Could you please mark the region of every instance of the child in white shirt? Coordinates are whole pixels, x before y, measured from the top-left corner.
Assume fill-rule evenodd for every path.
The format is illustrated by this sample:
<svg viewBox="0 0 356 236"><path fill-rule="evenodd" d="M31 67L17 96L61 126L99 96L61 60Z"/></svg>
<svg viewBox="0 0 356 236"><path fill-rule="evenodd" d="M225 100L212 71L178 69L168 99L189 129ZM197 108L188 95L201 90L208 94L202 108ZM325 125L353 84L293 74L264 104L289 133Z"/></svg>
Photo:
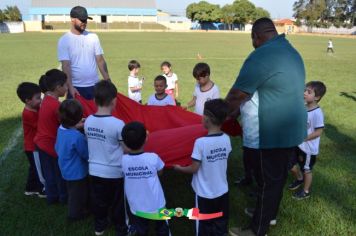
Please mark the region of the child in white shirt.
<svg viewBox="0 0 356 236"><path fill-rule="evenodd" d="M175 105L175 103L171 96L168 95L165 91L165 90L167 87L167 82L165 77L161 75L158 75L154 80L154 86L156 93L150 96L147 105L163 106L170 105Z"/></svg>
<svg viewBox="0 0 356 236"><path fill-rule="evenodd" d="M164 166L163 162L157 154L144 152L143 148L146 141L146 130L143 124L138 122L132 122L124 126L122 133L123 141L128 152L128 154L124 155L122 161L122 165L125 181L125 191L132 215L132 224L138 235L148 235L150 221L155 222L156 226L156 235L163 236L169 236L169 230L168 223L165 221L157 220L155 221L139 217L135 215L137 211L148 213L157 213L159 209L165 207L166 203L162 187L158 175L162 174Z"/></svg>
<svg viewBox="0 0 356 236"><path fill-rule="evenodd" d="M221 126L226 118L228 110L228 106L226 102L221 99L214 99L206 102L204 108L203 123L204 127L208 129L208 135L204 137L198 138L195 142L192 155L192 165L184 167L177 165L173 166L175 170L189 174L193 174L192 187L196 195L196 207L199 208L200 212L204 214L222 212L222 217L210 220L197 222L198 226L196 235L202 236L209 235L228 235L228 221L229 199L228 194L227 169L227 160L232 149L229 137L221 131Z"/></svg>
<svg viewBox="0 0 356 236"><path fill-rule="evenodd" d="M129 98L139 103L142 103L141 92L144 79L145 78L139 79L138 75L140 67L140 63L139 62L135 60L131 60L128 64L128 68L130 72L129 76L128 77L128 92Z"/></svg>

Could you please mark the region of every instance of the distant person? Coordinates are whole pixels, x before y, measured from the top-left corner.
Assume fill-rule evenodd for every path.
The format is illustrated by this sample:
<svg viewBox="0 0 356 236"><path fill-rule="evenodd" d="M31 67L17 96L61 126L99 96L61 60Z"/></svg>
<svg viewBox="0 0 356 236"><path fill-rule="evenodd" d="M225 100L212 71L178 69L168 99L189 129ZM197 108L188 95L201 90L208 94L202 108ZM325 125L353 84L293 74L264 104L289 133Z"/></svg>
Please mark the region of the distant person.
<svg viewBox="0 0 356 236"><path fill-rule="evenodd" d="M86 9L80 6L73 7L70 12L71 22L71 27L70 32L65 33L59 40L58 45L58 59L62 65L62 70L67 74L69 92L68 97L70 98L76 95L80 95L87 99L93 99L94 93L94 86L99 80L97 69L98 68L104 80L110 80L107 65L103 56L103 50L101 47L99 39L96 34L86 31L87 20L92 18L88 16Z"/></svg>
<svg viewBox="0 0 356 236"><path fill-rule="evenodd" d="M128 64L128 68L130 72L129 76L128 77L128 94L129 98L139 103L142 103L142 97L141 93L143 84L144 78L140 79L138 76L139 72L141 66L139 62L135 60L131 60Z"/></svg>
<svg viewBox="0 0 356 236"><path fill-rule="evenodd" d="M333 46L333 44L332 39L329 39L327 48L327 52L328 54L331 50L331 53L334 53Z"/></svg>
<svg viewBox="0 0 356 236"><path fill-rule="evenodd" d="M89 160L89 173L91 181L92 199L92 211L94 215L95 227L95 235L103 235L105 230L109 225L108 216L110 215L112 223L116 230L116 235L119 236L127 235L127 226L125 220L124 187L124 182L122 170L122 157L124 152L122 144L120 143L122 130L124 123L122 120L116 118L111 115L113 110L116 106L117 96L117 88L109 81L106 80L98 82L95 86L94 91L95 102L98 108L97 112L86 119L84 125L85 134L88 140Z"/></svg>
<svg viewBox="0 0 356 236"><path fill-rule="evenodd" d="M218 236L228 235L229 205L229 192L227 178L227 164L229 155L231 151L231 147L230 138L221 131L221 126L226 118L228 110L228 105L221 99L213 99L205 102L203 117L202 121L204 126L208 130L208 134L204 137L199 138L195 141L192 156L192 165L186 166L174 165L174 170L189 174L193 174L192 187L196 195L196 203L195 207L199 209L202 214L222 212L223 216L216 219L197 221L197 230L196 235L201 236L211 235Z"/></svg>
<svg viewBox="0 0 356 236"><path fill-rule="evenodd" d="M304 97L308 113L308 119L307 123L308 127L308 135L304 142L297 147L297 153L291 161L291 166L293 167L291 170L292 173L296 178L294 182L289 185L289 189L292 190L298 189L301 184L304 183L304 185L302 189L294 194L293 197L298 200L302 200L311 197L310 189L312 182L312 170L319 152L320 137L323 131L324 127L324 118L323 113L321 109L318 104L326 92L326 87L322 82L318 81L311 81L306 84L306 88L304 93ZM297 164L299 164L299 169L297 168Z"/></svg>
<svg viewBox="0 0 356 236"><path fill-rule="evenodd" d="M77 129L83 129L84 124L82 120L83 113L83 109L81 105L77 100L71 99L67 99L60 104L59 111L59 116L61 125L58 129L55 147L58 157L58 162L61 173L66 182L68 193L68 219L74 221L83 219L88 216L89 190L88 167L88 145L84 134L83 134Z"/></svg>
<svg viewBox="0 0 356 236"><path fill-rule="evenodd" d="M147 105L163 106L170 105L175 105L173 98L166 93L167 84L166 79L164 76L160 75L154 79L154 84L155 92L157 92L149 97Z"/></svg>
<svg viewBox="0 0 356 236"><path fill-rule="evenodd" d="M196 83L194 91L192 100L188 102L187 106L185 107L188 109L195 106L194 111L194 112L200 115L203 115L204 106L205 102L213 99L220 98L219 88L218 87L214 82L210 80L210 68L208 64L206 63L199 63L197 64L196 64L193 70L193 77L196 79L197 83Z"/></svg>
<svg viewBox="0 0 356 236"><path fill-rule="evenodd" d="M172 66L170 62L166 61L165 61L161 63L161 69L163 73L167 80L167 84L166 93L170 96L171 96L174 102L178 98L179 92L178 81L178 77L172 70Z"/></svg>
<svg viewBox="0 0 356 236"><path fill-rule="evenodd" d="M36 162L35 158L39 156L34 154L35 148L34 138L37 132L38 112L41 102L41 91L40 87L36 84L29 82L24 82L18 85L17 94L20 99L25 105L22 114L22 118L24 145L24 149L29 165L24 195L29 196L36 195L40 197L46 197L43 184L40 181L38 170L41 170L41 166L36 166L36 163L39 163L39 160Z"/></svg>
<svg viewBox="0 0 356 236"><path fill-rule="evenodd" d="M38 115L37 132L34 140L39 154L42 169L45 180L45 189L47 197L47 204L63 203L67 203L67 193L66 184L61 174L58 163L58 157L55 149L55 145L57 134L57 130L60 125L58 113L60 105L59 98L65 96L68 90L67 81L67 77L65 73L57 69L48 70L44 75L41 76L40 83L43 90L47 91L43 99Z"/></svg>
<svg viewBox="0 0 356 236"><path fill-rule="evenodd" d="M122 131L122 138L123 142L129 154L124 155L122 159L122 165L125 181L125 191L129 205L130 210L132 214L133 227L136 231L137 235L148 235L149 231L149 224L154 222L156 234L158 236L166 236L170 235L169 229L167 221L161 220L151 220L139 217L135 215L137 211L149 213L158 213L158 210L166 206L166 202L163 190L159 178L163 171L164 163L157 154L154 153L144 152L144 145L147 139L147 132L143 124L138 122L132 122L125 125Z"/></svg>
<svg viewBox="0 0 356 236"><path fill-rule="evenodd" d="M253 217L249 229L242 230L235 228L230 228L230 234L234 236L239 235L252 235L265 236L272 220L276 219L288 172L289 160L295 151L295 147L304 141L307 134L306 120L307 114L304 104L303 94L305 83L305 70L303 60L300 55L286 39L284 34L279 35L272 20L268 18L260 18L254 22L251 34L252 44L255 49L246 59L234 84L226 98L230 108L230 118L234 119L242 112L246 112L250 119L246 119L248 125L253 128L250 142L254 142L258 145L250 150L255 158L251 158L253 171L258 187L257 201L253 212L244 210ZM240 109L241 104L256 95L258 104L245 111ZM257 125L252 125L258 118Z"/></svg>

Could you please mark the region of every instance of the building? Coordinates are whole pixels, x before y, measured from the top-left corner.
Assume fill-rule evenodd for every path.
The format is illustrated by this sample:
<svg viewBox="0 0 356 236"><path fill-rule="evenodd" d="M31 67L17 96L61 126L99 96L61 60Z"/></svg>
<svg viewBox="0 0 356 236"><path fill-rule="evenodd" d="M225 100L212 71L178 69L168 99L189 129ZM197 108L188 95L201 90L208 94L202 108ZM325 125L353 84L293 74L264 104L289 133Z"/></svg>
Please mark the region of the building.
<svg viewBox="0 0 356 236"><path fill-rule="evenodd" d="M72 7L79 5L86 7L88 12L89 16L93 17L93 21L99 23L126 22L157 22L157 9L155 0L103 0L99 1L95 0L1 0L0 5L0 9L2 9L9 5L10 6L16 5L20 9L25 26L27 30L35 30L39 28L42 29L42 22L70 22L70 11Z"/></svg>
<svg viewBox="0 0 356 236"><path fill-rule="evenodd" d="M295 21L294 21L290 19L281 19L279 20L274 20L274 23L278 32L280 33L284 33L288 34L297 32L297 26L295 25Z"/></svg>

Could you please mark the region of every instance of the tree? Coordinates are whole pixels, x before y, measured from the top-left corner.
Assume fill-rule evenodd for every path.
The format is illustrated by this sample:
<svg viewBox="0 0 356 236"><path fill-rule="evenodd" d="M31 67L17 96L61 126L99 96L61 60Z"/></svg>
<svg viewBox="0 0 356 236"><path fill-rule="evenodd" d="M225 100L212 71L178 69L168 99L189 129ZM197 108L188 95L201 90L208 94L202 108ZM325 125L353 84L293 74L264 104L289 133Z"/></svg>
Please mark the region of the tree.
<svg viewBox="0 0 356 236"><path fill-rule="evenodd" d="M355 17L355 0L298 0L293 4L294 16L300 21L304 21L307 25L312 26L328 26L332 23L334 26L339 27L343 25L351 26L354 21Z"/></svg>
<svg viewBox="0 0 356 236"><path fill-rule="evenodd" d="M22 19L22 17L20 11L17 6L7 6L5 10L3 11L4 19L4 20L13 21L21 21Z"/></svg>
<svg viewBox="0 0 356 236"><path fill-rule="evenodd" d="M198 3L193 3L189 5L188 6L186 10L186 16L193 21L206 22L220 22L220 21L222 17L222 13L219 5L217 5L211 4L205 1L202 1Z"/></svg>
<svg viewBox="0 0 356 236"><path fill-rule="evenodd" d="M234 9L233 5L227 4L222 9L222 17L224 21L228 26L231 31L232 29L232 24L236 22L235 13L235 7Z"/></svg>
<svg viewBox="0 0 356 236"><path fill-rule="evenodd" d="M270 18L270 13L266 10L260 7L257 7L255 10L255 15L254 20L256 20L260 18L266 17Z"/></svg>
<svg viewBox="0 0 356 236"><path fill-rule="evenodd" d="M233 6L235 9L235 13L236 23L238 23L245 24L255 20L255 9L256 9L255 5L247 0L235 0L233 4Z"/></svg>
<svg viewBox="0 0 356 236"><path fill-rule="evenodd" d="M0 23L2 23L5 19L4 15L1 9L0 10Z"/></svg>

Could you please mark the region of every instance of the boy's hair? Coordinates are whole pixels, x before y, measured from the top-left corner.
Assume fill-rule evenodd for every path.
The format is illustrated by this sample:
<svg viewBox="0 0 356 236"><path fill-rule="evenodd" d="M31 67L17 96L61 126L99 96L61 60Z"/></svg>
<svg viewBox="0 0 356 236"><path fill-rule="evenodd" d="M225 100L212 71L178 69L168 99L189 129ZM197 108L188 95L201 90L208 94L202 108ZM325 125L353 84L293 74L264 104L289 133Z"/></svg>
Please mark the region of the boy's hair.
<svg viewBox="0 0 356 236"><path fill-rule="evenodd" d="M123 127L122 134L123 141L126 146L132 150L137 150L141 148L144 144L146 139L147 133L146 135L146 130L143 124L139 122L131 122L127 124Z"/></svg>
<svg viewBox="0 0 356 236"><path fill-rule="evenodd" d="M171 63L167 61L163 61L161 64L161 68L164 66L168 66L166 67L171 68Z"/></svg>
<svg viewBox="0 0 356 236"><path fill-rule="evenodd" d="M62 102L59 108L59 113L60 123L61 123L63 127L67 128L72 127L79 123L83 116L83 109L81 105L77 100L73 99L67 99Z"/></svg>
<svg viewBox="0 0 356 236"><path fill-rule="evenodd" d="M165 83L166 84L167 84L167 80L166 77L163 76L163 75L159 75L155 77L154 81L164 81Z"/></svg>
<svg viewBox="0 0 356 236"><path fill-rule="evenodd" d="M318 101L318 103L325 94L326 92L326 87L323 82L319 81L311 81L306 84L306 87L310 87L314 90L315 94L315 96L320 97Z"/></svg>
<svg viewBox="0 0 356 236"><path fill-rule="evenodd" d="M135 60L131 60L130 62L129 60L128 67L129 71L132 71L133 69L140 68L141 67L139 62Z"/></svg>
<svg viewBox="0 0 356 236"><path fill-rule="evenodd" d="M206 63L197 63L194 68L193 70L193 74L194 78L204 77L208 75L210 75L210 68L208 64Z"/></svg>
<svg viewBox="0 0 356 236"><path fill-rule="evenodd" d="M54 91L57 87L58 86L63 86L67 81L67 75L63 72L57 69L52 69L48 71L45 74L40 77L39 82L41 89L41 90L46 92L49 91Z"/></svg>
<svg viewBox="0 0 356 236"><path fill-rule="evenodd" d="M17 95L23 103L26 103L26 100L31 100L35 94L41 93L41 89L40 88L37 84L29 82L24 82L20 84L19 83L17 90Z"/></svg>
<svg viewBox="0 0 356 236"><path fill-rule="evenodd" d="M226 118L228 113L228 104L222 99L213 99L205 102L204 107L204 115L206 116L210 119L211 123L218 126L222 125Z"/></svg>
<svg viewBox="0 0 356 236"><path fill-rule="evenodd" d="M109 81L105 80L101 80L101 81L97 83L94 87L94 93L95 103L99 106L109 106L113 99L114 100L117 96L117 89L114 84Z"/></svg>

